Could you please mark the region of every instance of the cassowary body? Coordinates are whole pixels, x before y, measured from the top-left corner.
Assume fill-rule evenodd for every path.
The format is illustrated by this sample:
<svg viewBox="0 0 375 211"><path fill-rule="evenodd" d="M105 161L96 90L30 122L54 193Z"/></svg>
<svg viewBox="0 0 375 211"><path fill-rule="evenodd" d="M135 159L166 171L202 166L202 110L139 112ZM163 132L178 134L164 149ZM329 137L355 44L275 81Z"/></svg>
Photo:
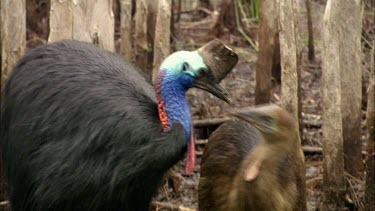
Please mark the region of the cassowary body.
<svg viewBox="0 0 375 211"><path fill-rule="evenodd" d="M139 73L132 65L113 54L86 43L74 41L64 41L43 46L31 51L20 60L8 80L3 95L1 111L1 147L9 189L9 196L12 210L147 210L151 199L157 190L164 174L169 168L183 158L187 146L191 148L190 112L184 94L187 89L195 85L195 81L200 79L197 73L207 68L196 52L175 53L165 60L161 67L155 90Z"/></svg>
<svg viewBox="0 0 375 211"><path fill-rule="evenodd" d="M303 196L298 187L302 181L296 165L299 161L295 158L297 135L294 120L287 112L276 106L272 105L258 108L248 113L242 113L238 115L242 120L233 120L221 125L210 137L202 158L201 169L201 175L199 187L199 210L204 211L257 211L276 210L283 211L300 210L301 197Z"/></svg>

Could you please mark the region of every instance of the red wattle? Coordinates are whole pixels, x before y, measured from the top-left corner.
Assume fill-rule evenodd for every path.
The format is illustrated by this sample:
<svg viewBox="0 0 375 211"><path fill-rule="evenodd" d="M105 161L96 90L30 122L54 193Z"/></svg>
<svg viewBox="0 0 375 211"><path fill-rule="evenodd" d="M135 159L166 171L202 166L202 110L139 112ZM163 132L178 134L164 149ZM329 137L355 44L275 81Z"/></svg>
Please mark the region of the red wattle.
<svg viewBox="0 0 375 211"><path fill-rule="evenodd" d="M164 109L163 101L161 95L161 87L163 78L165 75L165 70L161 70L157 77L156 85L156 92L158 109L159 117L160 121L162 125L163 132L167 132L170 127L167 115Z"/></svg>
<svg viewBox="0 0 375 211"><path fill-rule="evenodd" d="M186 162L185 171L186 173L190 173L193 172L194 168L195 160L195 148L194 137L193 128L191 128L191 132L190 139L187 146L187 153Z"/></svg>

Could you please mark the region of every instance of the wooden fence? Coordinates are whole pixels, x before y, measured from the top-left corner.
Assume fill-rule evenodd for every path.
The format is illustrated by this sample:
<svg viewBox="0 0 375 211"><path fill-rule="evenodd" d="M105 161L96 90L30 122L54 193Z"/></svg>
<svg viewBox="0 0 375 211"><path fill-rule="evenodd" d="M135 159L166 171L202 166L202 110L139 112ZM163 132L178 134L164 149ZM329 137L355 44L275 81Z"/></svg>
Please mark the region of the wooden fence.
<svg viewBox="0 0 375 211"><path fill-rule="evenodd" d="M101 47L110 51L115 51L115 19L112 7L115 2L120 9L120 34L121 42L119 50L122 55L127 59L134 62L141 70L151 66L155 68L159 66L163 58L170 53L170 38L171 0L150 1L144 0L118 0L120 1L106 0L101 1L93 0L50 0L49 23L49 31L48 42L54 42L65 39L71 39L84 41L94 43ZM1 73L1 82L2 86L8 76L12 68L21 56L25 53L26 45L26 0L13 1L11 0L1 0L1 38L2 44ZM153 64L148 60L148 53L152 51L154 56ZM136 12L132 18L132 10L134 6ZM136 1L137 5L133 5ZM135 42L135 46L131 45Z"/></svg>

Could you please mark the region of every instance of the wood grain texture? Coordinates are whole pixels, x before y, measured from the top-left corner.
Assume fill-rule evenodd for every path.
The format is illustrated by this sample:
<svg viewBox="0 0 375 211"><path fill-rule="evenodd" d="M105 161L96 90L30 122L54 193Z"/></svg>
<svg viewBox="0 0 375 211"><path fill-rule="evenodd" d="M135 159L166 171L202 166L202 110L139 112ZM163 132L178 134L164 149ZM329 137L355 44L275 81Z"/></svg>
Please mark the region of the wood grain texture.
<svg viewBox="0 0 375 211"><path fill-rule="evenodd" d="M154 46L154 53L153 66L152 81L155 85L157 73L160 65L165 58L170 54L170 40L171 30L170 32L171 26L171 0L159 0L158 5L158 10L157 14L155 31Z"/></svg>
<svg viewBox="0 0 375 211"><path fill-rule="evenodd" d="M135 45L135 62L138 67L142 70L145 71L147 67L148 63L147 54L149 50L149 47L147 37L147 20L148 8L145 0L137 0L136 3L135 24L135 41L134 39Z"/></svg>
<svg viewBox="0 0 375 211"><path fill-rule="evenodd" d="M1 39L1 81L2 87L7 79L11 71L19 59L24 54L26 46L26 4L25 0L20 0L16 1L12 0L1 0Z"/></svg>
<svg viewBox="0 0 375 211"><path fill-rule="evenodd" d="M97 0L52 0L51 5L50 24L51 32L49 38L49 42L53 42L65 39L71 39L89 42L96 44L100 47L110 51L114 51L114 17L112 9L112 0L105 0L101 1Z"/></svg>
<svg viewBox="0 0 375 211"><path fill-rule="evenodd" d="M375 210L375 86L374 57L375 42L373 42L372 57L370 72L370 79L369 86L368 101L366 118L367 124L367 151L368 157L366 161L366 176L365 199L365 206L366 210Z"/></svg>
<svg viewBox="0 0 375 211"><path fill-rule="evenodd" d="M323 176L323 187L324 195L323 208L326 210L339 210L343 206L345 191L344 168L343 145L343 134L341 104L342 104L341 93L341 85L340 62L339 56L340 47L340 43L339 39L340 29L338 24L340 11L338 9L341 1L335 0L328 0L323 21L323 28L322 75L323 107L323 123L322 127L323 137L323 167L324 171Z"/></svg>
<svg viewBox="0 0 375 211"><path fill-rule="evenodd" d="M121 55L129 61L132 61L133 56L132 45L132 14L131 16L132 8L132 0L120 0L120 26L121 40L120 51Z"/></svg>
<svg viewBox="0 0 375 211"><path fill-rule="evenodd" d="M298 132L297 136L298 140L293 148L296 150L294 159L298 160L299 168L295 168L295 173L299 179L297 188L299 193L298 206L299 210L306 210L305 181L304 155L302 150L300 137L301 137L301 105L300 68L300 57L302 49L300 43L298 17L299 5L298 0L278 0L277 4L279 15L279 29L280 49L281 71L282 69L281 78L282 107L292 114L295 119L299 120L296 126Z"/></svg>

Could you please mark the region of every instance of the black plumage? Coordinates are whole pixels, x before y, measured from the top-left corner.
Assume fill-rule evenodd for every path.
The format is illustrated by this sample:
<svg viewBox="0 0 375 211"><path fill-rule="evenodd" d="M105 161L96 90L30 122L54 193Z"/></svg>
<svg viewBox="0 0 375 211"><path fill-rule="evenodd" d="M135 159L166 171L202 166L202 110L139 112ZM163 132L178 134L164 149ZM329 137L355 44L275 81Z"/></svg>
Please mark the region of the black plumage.
<svg viewBox="0 0 375 211"><path fill-rule="evenodd" d="M140 75L136 68L116 55L100 49L90 44L76 41L66 41L42 46L32 50L20 60L8 79L2 98L1 111L1 147L9 189L9 194L12 210L147 210L151 199L162 179L164 173L174 164L183 158L186 148L183 129L180 124L173 124L169 132L163 133L159 119L154 88Z"/></svg>

